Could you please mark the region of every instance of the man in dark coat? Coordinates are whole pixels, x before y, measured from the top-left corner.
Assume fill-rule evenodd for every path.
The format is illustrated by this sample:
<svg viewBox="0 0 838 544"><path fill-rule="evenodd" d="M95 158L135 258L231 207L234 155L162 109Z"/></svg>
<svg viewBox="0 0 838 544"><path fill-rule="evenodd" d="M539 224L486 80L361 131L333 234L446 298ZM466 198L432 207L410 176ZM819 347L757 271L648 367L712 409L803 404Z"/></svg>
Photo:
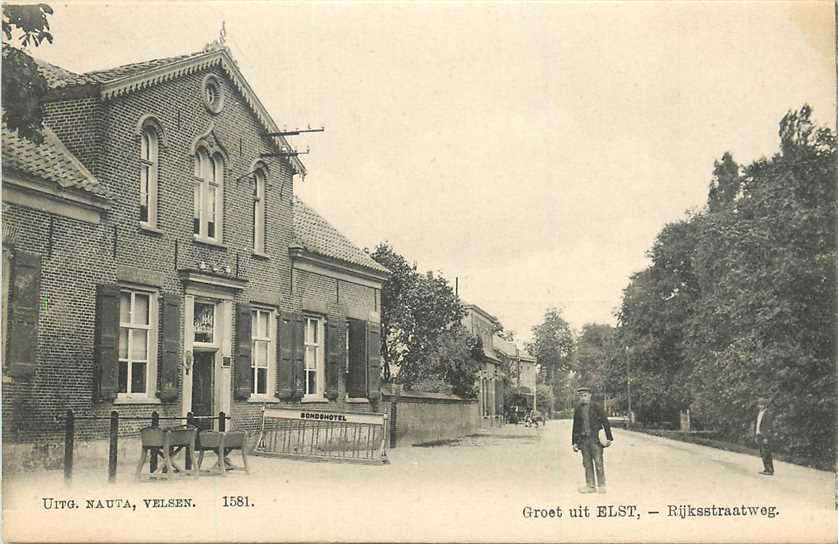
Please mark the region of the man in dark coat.
<svg viewBox="0 0 838 544"><path fill-rule="evenodd" d="M572 435L572 444L574 452L581 451L585 470L586 487L580 489L580 493L606 492L606 484L603 459L603 448L609 446L613 440L610 424L602 408L597 404L591 404L591 388L583 387L577 390L577 396L578 402L574 412ZM598 435L599 429L604 429L607 440L604 445L599 442Z"/></svg>
<svg viewBox="0 0 838 544"><path fill-rule="evenodd" d="M759 474L771 477L774 473L773 458L771 450L771 444L773 437L773 411L770 405L770 399L764 398L759 398L757 404L758 410L754 426L754 439L759 448L764 468Z"/></svg>

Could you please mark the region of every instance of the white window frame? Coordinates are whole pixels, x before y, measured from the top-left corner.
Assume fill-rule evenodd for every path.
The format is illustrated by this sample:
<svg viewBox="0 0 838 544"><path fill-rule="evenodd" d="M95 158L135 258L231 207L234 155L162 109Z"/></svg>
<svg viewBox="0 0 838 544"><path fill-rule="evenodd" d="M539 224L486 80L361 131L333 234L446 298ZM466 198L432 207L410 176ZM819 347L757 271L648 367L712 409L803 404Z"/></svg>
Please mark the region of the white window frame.
<svg viewBox="0 0 838 544"><path fill-rule="evenodd" d="M325 319L319 316L305 315L304 318L305 325L304 336L304 392L303 400L320 400L324 399L325 389L325 358L324 347ZM313 393L309 389L309 374L313 371L315 374L315 389ZM317 341L312 340L310 332L312 322L316 328ZM309 355L310 350L314 350L314 368L309 367Z"/></svg>
<svg viewBox="0 0 838 544"><path fill-rule="evenodd" d="M192 312L193 317L192 330L192 343L193 349L212 351L216 351L220 348L219 339L219 319L220 315L218 301L194 296ZM212 342L200 342L195 340L195 330L194 326L195 306L201 304L212 306L213 310L213 319Z"/></svg>
<svg viewBox="0 0 838 544"><path fill-rule="evenodd" d="M349 375L350 371L350 322L346 320L345 325L345 341L344 345L345 351L345 374ZM348 397L348 390L347 395Z"/></svg>
<svg viewBox="0 0 838 544"><path fill-rule="evenodd" d="M221 243L223 238L223 203L225 163L223 156L218 153L211 154L201 146L194 157L195 164L193 180L193 235L195 239L200 240ZM195 210L198 212L198 232L194 231ZM210 236L209 231L210 217L213 221L213 235ZM212 193L211 189L215 190L215 199L211 198Z"/></svg>
<svg viewBox="0 0 838 544"><path fill-rule="evenodd" d="M119 392L116 401L147 400L156 398L157 384L158 311L159 307L159 295L156 291L128 286L120 286L120 315L118 344L121 340L123 328L128 330L127 336L126 358L119 357L119 344L117 349L119 367L127 363L126 382L126 392ZM133 330L146 330L146 386L145 391L139 392L130 391L132 380L133 365L136 361L132 359ZM149 300L148 315L149 324L142 324L134 323L134 317L135 299L137 294L147 296ZM122 296L125 292L129 294L129 322L122 322ZM122 385L120 381L118 388Z"/></svg>
<svg viewBox="0 0 838 544"><path fill-rule="evenodd" d="M273 309L262 307L253 307L251 314L251 355L252 383L251 400L265 400L272 399L276 386L275 370L276 366L276 323L275 319L276 313ZM258 342L267 343L267 354L265 366L257 366L256 350ZM258 368L266 368L265 393L258 393ZM258 336L257 321L264 314L267 319L267 336Z"/></svg>
<svg viewBox="0 0 838 544"><path fill-rule="evenodd" d="M139 202L141 210L144 202L146 206L147 219L143 220L140 215L140 224L147 227L156 228L157 224L157 208L159 157L159 138L156 130L152 126L147 126L142 129L141 139L140 162L140 183ZM146 186L144 191L143 185L144 181Z"/></svg>
<svg viewBox="0 0 838 544"><path fill-rule="evenodd" d="M266 250L266 234L265 221L266 217L265 194L265 189L267 177L264 168L259 167L254 173L253 208L253 251L259 254L265 254Z"/></svg>

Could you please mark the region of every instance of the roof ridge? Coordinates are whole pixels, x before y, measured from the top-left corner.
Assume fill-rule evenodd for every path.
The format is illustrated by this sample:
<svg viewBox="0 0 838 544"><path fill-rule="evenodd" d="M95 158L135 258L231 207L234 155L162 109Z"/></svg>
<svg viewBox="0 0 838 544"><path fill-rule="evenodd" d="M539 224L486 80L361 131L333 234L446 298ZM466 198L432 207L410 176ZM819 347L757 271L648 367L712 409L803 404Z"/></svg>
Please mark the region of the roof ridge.
<svg viewBox="0 0 838 544"><path fill-rule="evenodd" d="M209 54L214 52L214 50L202 50L194 52L171 56L147 59L105 68L83 72L81 75L99 78L103 74L117 73L130 68L135 68L149 69L162 66L189 58L196 57L205 54ZM109 79L102 79L103 82L125 77L130 74L126 74Z"/></svg>

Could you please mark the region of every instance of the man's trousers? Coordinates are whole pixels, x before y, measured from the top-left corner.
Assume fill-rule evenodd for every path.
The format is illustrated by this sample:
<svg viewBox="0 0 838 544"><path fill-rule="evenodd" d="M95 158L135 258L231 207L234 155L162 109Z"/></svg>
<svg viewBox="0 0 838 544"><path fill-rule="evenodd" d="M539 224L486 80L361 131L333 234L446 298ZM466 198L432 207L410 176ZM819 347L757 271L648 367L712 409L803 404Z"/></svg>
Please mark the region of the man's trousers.
<svg viewBox="0 0 838 544"><path fill-rule="evenodd" d="M586 479L586 483L589 488L601 487L605 487L606 483L604 469L603 452L603 448L599 443L595 435L589 437L585 437L581 440L579 445L582 455Z"/></svg>
<svg viewBox="0 0 838 544"><path fill-rule="evenodd" d="M765 472L773 474L774 470L773 463L773 458L771 450L770 440L766 437L762 436L758 436L757 439L759 446L760 453L763 463Z"/></svg>

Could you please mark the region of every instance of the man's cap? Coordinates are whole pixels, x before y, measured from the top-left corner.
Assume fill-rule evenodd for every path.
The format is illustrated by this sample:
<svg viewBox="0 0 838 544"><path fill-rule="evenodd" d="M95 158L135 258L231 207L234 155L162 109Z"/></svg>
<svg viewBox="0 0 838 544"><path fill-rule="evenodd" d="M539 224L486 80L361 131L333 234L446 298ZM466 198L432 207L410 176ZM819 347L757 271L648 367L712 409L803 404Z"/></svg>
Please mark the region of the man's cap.
<svg viewBox="0 0 838 544"><path fill-rule="evenodd" d="M591 393L592 391L593 390L589 387L580 387L575 391L578 393L586 392Z"/></svg>

